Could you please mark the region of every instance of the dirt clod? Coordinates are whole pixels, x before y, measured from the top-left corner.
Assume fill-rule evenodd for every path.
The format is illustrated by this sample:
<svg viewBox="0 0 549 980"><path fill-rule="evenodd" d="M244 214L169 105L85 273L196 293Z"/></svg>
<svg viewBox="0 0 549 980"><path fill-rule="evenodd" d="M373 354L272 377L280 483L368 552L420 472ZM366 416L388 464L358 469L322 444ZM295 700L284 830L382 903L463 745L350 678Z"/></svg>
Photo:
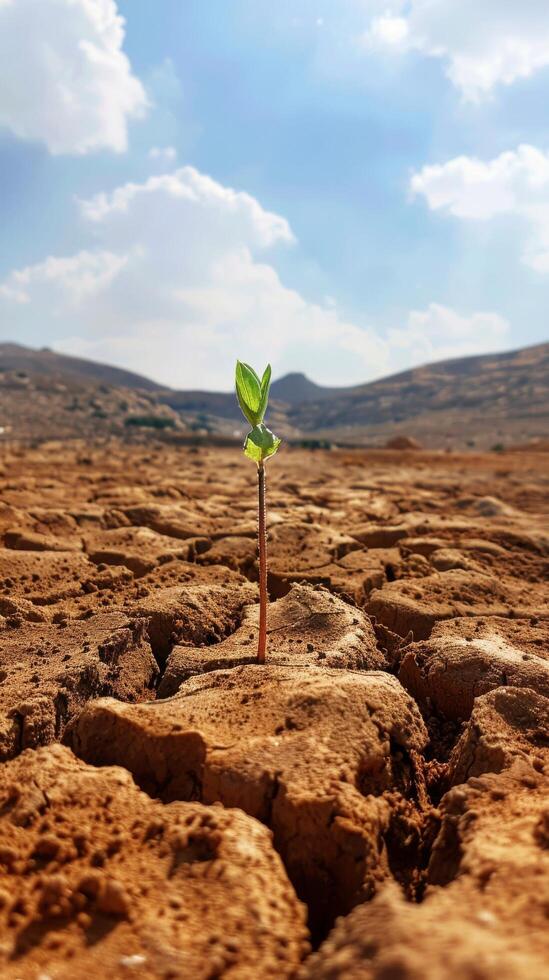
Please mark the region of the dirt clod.
<svg viewBox="0 0 549 980"><path fill-rule="evenodd" d="M68 749L57 745L26 752L4 766L0 800L0 845L10 841L17 862L0 857L0 888L5 896L0 957L0 973L8 980L49 975L66 980L95 976L126 977L132 969L145 964L147 977L186 976L205 979L230 968L239 976L292 977L307 948L304 911L293 892L267 830L240 811L205 807L197 803L173 803L167 806L151 800L137 789L129 774L120 769L94 769L77 760ZM82 854L76 849L60 863L54 849L37 848L44 819L60 827L66 842L84 834L107 854L103 868L95 869L90 852ZM25 806L28 785L42 794L46 806L23 826L8 803L17 794L20 806ZM163 824L163 836L145 833L152 820ZM109 844L118 834L121 846L109 855Z"/></svg>
<svg viewBox="0 0 549 980"><path fill-rule="evenodd" d="M405 821L411 833L423 801L411 755L424 747L428 736L416 706L395 678L381 672L354 672L333 669L250 665L205 674L188 680L173 698L142 705L128 706L112 699L98 700L82 713L70 733L71 743L79 756L96 765L122 764L149 793L167 800L197 798L206 803L220 802L227 806L239 806L272 828L276 845L300 897L308 903L314 932L322 931L337 915L374 893L376 882L391 874L388 840L403 798L416 803Z"/></svg>

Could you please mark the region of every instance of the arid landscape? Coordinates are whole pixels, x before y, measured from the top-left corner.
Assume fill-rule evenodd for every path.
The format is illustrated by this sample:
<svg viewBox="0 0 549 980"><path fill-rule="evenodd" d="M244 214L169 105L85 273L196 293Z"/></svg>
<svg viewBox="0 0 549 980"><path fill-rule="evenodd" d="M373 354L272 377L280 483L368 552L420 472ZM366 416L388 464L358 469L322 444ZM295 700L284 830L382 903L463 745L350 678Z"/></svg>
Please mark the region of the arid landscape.
<svg viewBox="0 0 549 980"><path fill-rule="evenodd" d="M256 502L252 468L238 449L168 445L152 437L142 446L119 440L3 444L0 465L0 975L8 980L78 980L91 977L363 980L543 980L549 955L549 615L546 584L549 560L548 453L542 452L459 453L377 450L307 451L285 447L268 466L270 596L267 664L254 664L257 631Z"/></svg>
<svg viewBox="0 0 549 980"><path fill-rule="evenodd" d="M549 81L549 2L507 0L244 0L213 4L198 0L0 0L0 959L1 980L549 980L549 151L546 134Z"/></svg>
<svg viewBox="0 0 549 980"><path fill-rule="evenodd" d="M343 388L322 387L296 372L273 381L268 418L287 443L379 447L404 434L426 449L478 451L546 444L549 427L549 343L503 353L447 360L425 365L371 383ZM0 441L29 440L120 435L133 439L154 430L185 440L214 436L236 444L244 438L245 427L233 392L181 391L161 387L146 377L105 364L59 354L47 348L38 350L11 343L0 343Z"/></svg>

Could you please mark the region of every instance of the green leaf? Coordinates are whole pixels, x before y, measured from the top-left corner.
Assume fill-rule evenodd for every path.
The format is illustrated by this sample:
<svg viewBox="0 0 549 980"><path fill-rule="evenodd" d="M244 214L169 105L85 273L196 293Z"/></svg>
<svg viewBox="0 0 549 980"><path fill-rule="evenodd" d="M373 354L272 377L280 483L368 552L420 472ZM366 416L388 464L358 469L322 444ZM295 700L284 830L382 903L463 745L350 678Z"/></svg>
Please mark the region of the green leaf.
<svg viewBox="0 0 549 980"><path fill-rule="evenodd" d="M244 362L237 361L235 382L238 402L245 417L253 427L259 425L263 421L267 406L269 394L271 375L271 368L268 364L261 380L252 367Z"/></svg>
<svg viewBox="0 0 549 980"><path fill-rule="evenodd" d="M244 446L244 452L247 457L258 463L262 462L266 459L275 454L281 442L265 425L261 423L253 428L247 435Z"/></svg>
<svg viewBox="0 0 549 980"><path fill-rule="evenodd" d="M261 386L261 383L259 377L255 371L250 365L245 362L241 362L244 367L252 374L256 381L259 386Z"/></svg>
<svg viewBox="0 0 549 980"><path fill-rule="evenodd" d="M260 383L260 402L258 411L260 415L259 421L262 422L267 408L270 387L271 375L271 367L268 363Z"/></svg>
<svg viewBox="0 0 549 980"><path fill-rule="evenodd" d="M235 378L236 392L239 405L245 417L252 426L259 424L262 420L262 416L258 413L261 399L261 384L258 377L253 369L248 365L243 362L237 361Z"/></svg>
<svg viewBox="0 0 549 980"><path fill-rule="evenodd" d="M271 366L272 365L268 364L265 369L263 376L260 383L261 390L262 394L265 388L268 392L270 384L271 376Z"/></svg>

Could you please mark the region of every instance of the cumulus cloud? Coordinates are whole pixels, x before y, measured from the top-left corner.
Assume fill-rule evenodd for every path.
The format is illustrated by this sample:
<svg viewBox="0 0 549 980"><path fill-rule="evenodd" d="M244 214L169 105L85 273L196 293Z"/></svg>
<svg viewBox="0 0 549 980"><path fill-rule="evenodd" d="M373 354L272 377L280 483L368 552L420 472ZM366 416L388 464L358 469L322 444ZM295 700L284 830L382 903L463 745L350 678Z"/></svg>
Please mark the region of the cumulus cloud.
<svg viewBox="0 0 549 980"><path fill-rule="evenodd" d="M389 0L383 13L372 18L365 40L369 46L383 45L398 50L415 50L444 61L447 75L466 100L478 101L489 95L498 84L509 85L522 78L526 78L549 64L549 6L545 0L529 0L525 3L515 0L401 0Z"/></svg>
<svg viewBox="0 0 549 980"><path fill-rule="evenodd" d="M522 220L530 232L523 256L524 262L541 273L549 273L549 154L531 145L520 145L516 151L505 152L488 162L466 156L460 156L440 165L426 166L411 178L411 191L425 198L430 209L444 212L466 220L489 220L501 215L510 215Z"/></svg>
<svg viewBox="0 0 549 980"><path fill-rule="evenodd" d="M273 266L261 258L268 250L291 245L296 241L286 219L263 208L253 196L228 188L190 167L186 167L79 202L83 222L97 246L69 257L50 257L28 268L13 271L0 288L0 298L8 308L4 310L11 323L20 324L20 336L34 317L41 316L45 331L58 348L127 365L171 384L189 387L198 385L227 386L235 356L261 361L270 356L276 365L307 356L311 371L322 374L322 362L330 363L327 352L337 349L353 380L385 365L386 350L378 338L341 318L333 308L307 302L299 293L284 286Z"/></svg>
<svg viewBox="0 0 549 980"><path fill-rule="evenodd" d="M61 304L61 309L80 306L88 296L95 296L102 290L109 286L127 262L127 256L121 256L105 251L82 251L68 258L51 256L39 263L12 272L0 287L0 295L19 304L26 304L38 302L41 292L49 303L56 297Z"/></svg>
<svg viewBox="0 0 549 980"><path fill-rule="evenodd" d="M510 334L510 324L504 317L492 312L477 312L467 315L461 314L441 304L431 303L426 310L410 312L405 329L393 329L389 331L388 340L395 353L400 352L400 356L412 353L415 361L426 362L475 354L489 353L501 349L508 341Z"/></svg>
<svg viewBox="0 0 549 980"><path fill-rule="evenodd" d="M148 103L142 83L132 74L130 62L122 49L124 38L124 22L118 13L115 0L0 0L0 125L7 127L19 138L45 143L51 153L80 155L104 149L120 152L126 150L128 121L143 114Z"/></svg>
<svg viewBox="0 0 549 980"><path fill-rule="evenodd" d="M123 365L174 386L228 388L236 355L258 365L270 359L276 375L290 369L304 370L317 381L334 384L357 383L433 357L484 350L504 338L503 321L491 314L474 314L472 320L432 305L426 313L412 313L406 326L383 337L378 330L357 325L344 317L333 302L313 303L283 284L272 262L277 248L293 246L295 239L286 218L265 210L253 196L233 190L188 166L171 173L153 176L142 183L131 183L79 203L84 226L95 245L69 257L50 257L35 265L13 271L0 286L0 313L22 340L39 316L48 342L58 349Z"/></svg>

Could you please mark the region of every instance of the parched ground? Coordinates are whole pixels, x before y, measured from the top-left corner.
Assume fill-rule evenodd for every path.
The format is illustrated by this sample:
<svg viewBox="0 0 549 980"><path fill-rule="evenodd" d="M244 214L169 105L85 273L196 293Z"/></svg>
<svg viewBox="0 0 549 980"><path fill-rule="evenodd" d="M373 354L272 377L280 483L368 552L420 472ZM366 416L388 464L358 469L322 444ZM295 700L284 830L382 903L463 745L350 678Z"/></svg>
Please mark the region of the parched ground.
<svg viewBox="0 0 549 980"><path fill-rule="evenodd" d="M522 452L462 456L447 453L283 450L268 466L270 593L268 652L265 668L254 663L258 626L254 468L237 450L112 443L100 445L50 443L34 449L3 446L0 462L0 975L11 980L77 980L94 977L344 980L541 980L547 976L549 956L549 510L549 454Z"/></svg>

